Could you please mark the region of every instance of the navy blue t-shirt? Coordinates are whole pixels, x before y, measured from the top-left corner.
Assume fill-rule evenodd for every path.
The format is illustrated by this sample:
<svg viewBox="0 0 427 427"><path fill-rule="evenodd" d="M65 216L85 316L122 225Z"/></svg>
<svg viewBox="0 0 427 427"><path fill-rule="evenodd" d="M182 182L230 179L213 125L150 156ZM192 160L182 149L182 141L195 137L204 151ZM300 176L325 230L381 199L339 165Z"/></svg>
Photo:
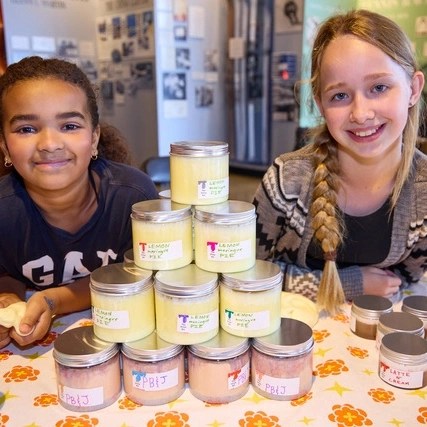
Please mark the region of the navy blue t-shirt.
<svg viewBox="0 0 427 427"><path fill-rule="evenodd" d="M137 168L99 158L91 164L91 170L100 177L97 210L86 224L75 233L70 233L47 223L38 208L29 196L20 177L14 172L0 179L0 274L7 274L24 283L29 287L39 290L71 282L76 279L86 276L95 269L107 264L123 261L123 253L132 247L131 208L133 204L143 200L159 198L157 191L149 176Z"/></svg>

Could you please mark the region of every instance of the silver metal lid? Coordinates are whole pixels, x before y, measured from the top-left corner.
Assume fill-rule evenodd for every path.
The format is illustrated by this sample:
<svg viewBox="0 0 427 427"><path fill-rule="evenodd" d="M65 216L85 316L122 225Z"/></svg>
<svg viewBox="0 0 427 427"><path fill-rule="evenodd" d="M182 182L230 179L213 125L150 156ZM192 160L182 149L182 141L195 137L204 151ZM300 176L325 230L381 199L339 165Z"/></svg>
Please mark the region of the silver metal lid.
<svg viewBox="0 0 427 427"><path fill-rule="evenodd" d="M194 211L194 218L202 222L220 224L225 225L242 224L254 219L255 217L255 207L252 203L234 200L230 200L223 202L209 205L195 206Z"/></svg>
<svg viewBox="0 0 427 427"><path fill-rule="evenodd" d="M141 268L134 267L133 264L125 263L116 263L100 267L92 272L90 276L90 289L103 293L114 295L132 295L150 288L153 284L153 272L150 270L145 270Z"/></svg>
<svg viewBox="0 0 427 427"><path fill-rule="evenodd" d="M383 329L397 331L402 332L406 332L424 334L424 325L421 319L410 313L404 312L393 312L382 314L379 318L379 322L377 326Z"/></svg>
<svg viewBox="0 0 427 427"><path fill-rule="evenodd" d="M423 364L427 362L427 341L420 336L403 332L391 332L383 337L381 342L380 351L384 356L389 358L390 360L402 363L406 365L412 365Z"/></svg>
<svg viewBox="0 0 427 427"><path fill-rule="evenodd" d="M216 141L183 141L170 144L170 154L173 155L187 156L198 157L203 157L222 156L228 154L228 144L224 142Z"/></svg>
<svg viewBox="0 0 427 427"><path fill-rule="evenodd" d="M282 318L280 328L271 334L265 336L253 338L252 346L262 353L278 357L292 357L301 355L307 353L313 348L314 342L312 334L312 330L308 325L301 321L289 318Z"/></svg>
<svg viewBox="0 0 427 427"><path fill-rule="evenodd" d="M204 359L221 360L229 359L241 355L249 348L250 344L249 339L232 335L220 328L217 335L208 341L202 343L191 345L188 348L192 353Z"/></svg>
<svg viewBox="0 0 427 427"><path fill-rule="evenodd" d="M391 301L385 297L373 295L361 295L354 298L353 300L351 309L355 314L368 319L378 319L380 315L384 313L388 313L393 311L393 305Z"/></svg>
<svg viewBox="0 0 427 427"><path fill-rule="evenodd" d="M218 287L218 274L216 273L206 271L201 269L194 264L190 264L181 268L170 270L159 271L155 274L154 287L157 290L171 296L180 297L198 297L210 294Z"/></svg>
<svg viewBox="0 0 427 427"><path fill-rule="evenodd" d="M419 295L411 295L413 296L408 296L403 299L402 304L401 310L410 313L419 317L426 318L427 316L427 296Z"/></svg>
<svg viewBox="0 0 427 427"><path fill-rule="evenodd" d="M180 353L184 349L183 345L173 344L165 341L159 337L155 331L151 333L151 334L144 338L136 341L123 343L121 348L121 352L130 359L141 361L146 361L150 362L155 361L159 361L171 358Z"/></svg>
<svg viewBox="0 0 427 427"><path fill-rule="evenodd" d="M161 198L162 199L145 200L132 205L132 209L131 218L137 220L165 223L178 221L186 218L191 217L192 213L191 209L191 205L180 204L165 198Z"/></svg>
<svg viewBox="0 0 427 427"><path fill-rule="evenodd" d="M112 358L119 350L119 344L103 341L94 334L92 326L83 326L68 330L59 335L54 342L53 357L56 361L62 365L70 367L87 367L100 364Z"/></svg>
<svg viewBox="0 0 427 427"><path fill-rule="evenodd" d="M273 262L262 260L256 260L253 267L244 271L233 273L222 273L220 276L220 282L228 288L238 291L254 292L268 290L282 284L283 276L282 272L279 266Z"/></svg>

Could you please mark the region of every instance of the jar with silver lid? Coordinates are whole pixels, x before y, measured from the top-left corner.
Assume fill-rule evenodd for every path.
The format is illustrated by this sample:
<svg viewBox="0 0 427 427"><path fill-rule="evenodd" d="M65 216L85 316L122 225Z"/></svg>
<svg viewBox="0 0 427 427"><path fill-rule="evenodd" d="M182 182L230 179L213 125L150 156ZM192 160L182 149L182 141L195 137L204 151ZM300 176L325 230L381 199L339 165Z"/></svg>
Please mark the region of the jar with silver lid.
<svg viewBox="0 0 427 427"><path fill-rule="evenodd" d="M233 200L207 206L194 206L194 243L195 249L194 253L196 265L205 270L221 273L227 273L244 271L254 266L256 258L256 221L255 206L251 203Z"/></svg>
<svg viewBox="0 0 427 427"><path fill-rule="evenodd" d="M383 337L380 348L378 372L381 379L393 386L405 389L417 389L427 386L427 341L419 336L405 332L392 332Z"/></svg>
<svg viewBox="0 0 427 427"><path fill-rule="evenodd" d="M416 316L423 321L424 327L424 337L427 338L427 296L421 295L413 295L403 298L401 309L403 313L404 312L410 313Z"/></svg>
<svg viewBox="0 0 427 427"><path fill-rule="evenodd" d="M424 324L419 318L412 314L405 312L393 312L391 313L386 313L381 315L378 322L376 340L376 346L379 350L381 343L381 341L386 334L393 332L403 332L421 336L419 337L424 338Z"/></svg>
<svg viewBox="0 0 427 427"><path fill-rule="evenodd" d="M54 358L59 400L62 406L69 410L78 412L87 411L94 411L110 405L116 400L121 392L121 385L119 351L119 345L101 340L94 334L92 326L83 326L68 330L59 335L54 342L53 357Z"/></svg>
<svg viewBox="0 0 427 427"><path fill-rule="evenodd" d="M229 159L228 144L220 141L183 141L170 144L170 195L172 200L179 203L194 205L202 205L220 203L227 200L229 195Z"/></svg>
<svg viewBox="0 0 427 427"><path fill-rule="evenodd" d="M218 311L219 305L218 274L202 270L193 263L180 269L165 271L158 271L155 275L155 281L154 285L155 293L156 328L158 335L166 341L177 344L195 344L208 340L217 334L219 327L219 315Z"/></svg>
<svg viewBox="0 0 427 427"><path fill-rule="evenodd" d="M373 295L360 295L353 299L351 308L350 327L351 331L363 338L374 340L376 340L377 326L380 315L384 313L389 313L393 311L393 305L391 301L385 297Z"/></svg>
<svg viewBox="0 0 427 427"><path fill-rule="evenodd" d="M123 342L136 340L148 335L155 329L153 275L152 271L136 268L131 265L123 263L117 263L103 266L93 271L90 276L90 289L93 321L95 334L103 340L113 342Z"/></svg>
<svg viewBox="0 0 427 427"><path fill-rule="evenodd" d="M229 334L221 328L214 338L200 344L192 345L188 347L188 378L190 392L197 398L203 401L216 404L227 403L234 401L245 395L249 387L250 381L250 354L249 350L250 346L248 338L242 338Z"/></svg>
<svg viewBox="0 0 427 427"><path fill-rule="evenodd" d="M256 260L254 267L238 273L224 273L220 275L220 324L223 329L232 334L245 337L256 337L270 334L280 327L281 317L281 297L283 276L279 266L269 261L261 260Z"/></svg>
<svg viewBox="0 0 427 427"><path fill-rule="evenodd" d="M275 332L266 336L254 338L252 342L251 375L252 386L256 392L265 397L275 400L292 400L297 399L308 393L312 387L313 353L314 342L311 328L305 323L295 319L282 318L280 328Z"/></svg>
<svg viewBox="0 0 427 427"><path fill-rule="evenodd" d="M184 347L180 345L169 343L161 339L155 331L148 336L140 340L122 344L121 350L122 354L123 376L123 380L124 390L128 398L134 402L144 405L161 405L172 401L176 399L185 391Z"/></svg>
<svg viewBox="0 0 427 427"><path fill-rule="evenodd" d="M142 268L154 270L168 270L182 267L192 262L193 256L192 215L191 206L175 203L168 199L144 200L133 205L131 214L134 258L135 264Z"/></svg>

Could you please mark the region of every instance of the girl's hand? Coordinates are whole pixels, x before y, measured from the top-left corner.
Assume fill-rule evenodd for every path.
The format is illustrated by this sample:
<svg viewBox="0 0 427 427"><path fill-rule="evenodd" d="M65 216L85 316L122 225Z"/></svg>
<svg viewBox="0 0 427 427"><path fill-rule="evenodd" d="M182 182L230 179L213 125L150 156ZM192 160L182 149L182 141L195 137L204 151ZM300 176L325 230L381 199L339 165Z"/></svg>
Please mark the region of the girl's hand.
<svg viewBox="0 0 427 427"><path fill-rule="evenodd" d="M390 298L399 291L399 288L401 284L401 279L396 275L389 270L382 269L378 268L365 266L361 268L363 279L363 290L364 294L376 295L385 297Z"/></svg>

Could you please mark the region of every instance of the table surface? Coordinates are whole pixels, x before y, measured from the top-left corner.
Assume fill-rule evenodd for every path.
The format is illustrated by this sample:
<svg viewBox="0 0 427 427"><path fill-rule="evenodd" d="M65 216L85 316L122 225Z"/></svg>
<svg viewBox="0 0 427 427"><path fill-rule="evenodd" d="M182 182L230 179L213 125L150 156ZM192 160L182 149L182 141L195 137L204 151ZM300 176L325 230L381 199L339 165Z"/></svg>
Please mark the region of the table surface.
<svg viewBox="0 0 427 427"><path fill-rule="evenodd" d="M54 365L52 354L53 343L58 334L71 326L91 323L89 310L55 319L50 332L44 340L29 348L21 349L12 344L0 350L0 427L88 427L92 426L121 427L199 427L203 426L216 427L240 426L245 427L315 427L336 426L340 427L371 426L413 427L427 424L427 387L414 390L398 389L384 382L378 376L378 353L374 341L361 338L351 332L349 326L350 305L346 305L344 313L337 316L321 318L312 329L315 342L313 370L314 378L312 389L306 396L294 401L276 401L261 397L251 387L244 397L228 404L216 405L208 404L193 397L188 388L177 400L165 405L153 406L142 406L129 401L123 392L113 404L106 408L91 412L72 412L62 407L58 401ZM427 284L421 283L413 287L404 294L427 294ZM400 310L400 301L395 304L395 311Z"/></svg>

